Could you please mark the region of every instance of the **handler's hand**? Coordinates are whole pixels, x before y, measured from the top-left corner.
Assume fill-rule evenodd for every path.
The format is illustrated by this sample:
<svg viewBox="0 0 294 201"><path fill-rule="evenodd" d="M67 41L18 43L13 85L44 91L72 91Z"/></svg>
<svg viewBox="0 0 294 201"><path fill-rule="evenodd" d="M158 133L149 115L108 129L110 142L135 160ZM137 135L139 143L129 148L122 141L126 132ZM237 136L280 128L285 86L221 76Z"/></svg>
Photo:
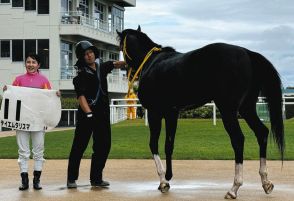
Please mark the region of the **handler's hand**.
<svg viewBox="0 0 294 201"><path fill-rule="evenodd" d="M7 86L6 85L3 87L3 91L6 91L7 90Z"/></svg>
<svg viewBox="0 0 294 201"><path fill-rule="evenodd" d="M121 68L125 67L126 63L125 61L115 61L113 62L114 68Z"/></svg>

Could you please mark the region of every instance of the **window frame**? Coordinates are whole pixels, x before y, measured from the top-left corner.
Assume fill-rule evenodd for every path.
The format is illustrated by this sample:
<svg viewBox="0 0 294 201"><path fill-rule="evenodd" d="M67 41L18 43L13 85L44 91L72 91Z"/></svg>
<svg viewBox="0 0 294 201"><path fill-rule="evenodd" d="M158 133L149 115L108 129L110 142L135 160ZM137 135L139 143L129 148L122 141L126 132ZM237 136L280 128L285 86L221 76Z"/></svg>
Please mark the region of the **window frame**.
<svg viewBox="0 0 294 201"><path fill-rule="evenodd" d="M12 43L11 47L12 46L11 50L12 52L11 56L12 62L23 62L24 60L24 40L20 39L15 39L11 40L12 42L10 43ZM15 54L14 49L14 42L16 42L16 41L20 42L21 40L22 47L20 48L21 47L16 47L17 52L18 51L22 51L21 54L22 52L21 56L22 54L22 59L20 60L14 60L15 57L14 54L15 56L14 52Z"/></svg>
<svg viewBox="0 0 294 201"><path fill-rule="evenodd" d="M8 2L1 2L5 0L0 0L0 4L11 4L11 2L12 1L8 0Z"/></svg>
<svg viewBox="0 0 294 201"><path fill-rule="evenodd" d="M37 0L29 0L24 0L24 10L27 11L36 11L37 9ZM27 2L26 4L27 1L32 1L33 2L34 1L35 3L34 7L35 5L35 8L33 9L27 9L27 4L26 6Z"/></svg>
<svg viewBox="0 0 294 201"><path fill-rule="evenodd" d="M11 42L8 38L7 40L3 39L4 40L0 40L0 59L10 59L11 57ZM3 58L2 53L2 43L3 41L8 42L9 42L9 56L6 57L5 55Z"/></svg>
<svg viewBox="0 0 294 201"><path fill-rule="evenodd" d="M45 0L36 0L36 6L37 14L40 15L49 15L50 13L50 0L47 0L45 1L48 1L48 13L40 13L39 10L39 5L42 5L38 2L41 1L43 1L44 3Z"/></svg>
<svg viewBox="0 0 294 201"><path fill-rule="evenodd" d="M23 8L24 6L24 0L21 0L22 4L22 6L12 6L15 4L13 2L16 0L12 0L11 4L12 8Z"/></svg>

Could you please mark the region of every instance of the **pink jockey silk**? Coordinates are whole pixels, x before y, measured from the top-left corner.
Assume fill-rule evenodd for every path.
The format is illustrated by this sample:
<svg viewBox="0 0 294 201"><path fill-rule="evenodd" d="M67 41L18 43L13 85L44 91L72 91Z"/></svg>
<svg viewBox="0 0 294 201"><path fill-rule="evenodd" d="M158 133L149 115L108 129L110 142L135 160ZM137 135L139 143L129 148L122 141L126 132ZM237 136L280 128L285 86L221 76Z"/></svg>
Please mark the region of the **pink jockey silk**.
<svg viewBox="0 0 294 201"><path fill-rule="evenodd" d="M24 74L19 76L17 76L12 85L14 86L29 87L34 88L47 89L51 89L51 86L47 78L43 75L42 75L38 72L37 72L33 74L29 73Z"/></svg>

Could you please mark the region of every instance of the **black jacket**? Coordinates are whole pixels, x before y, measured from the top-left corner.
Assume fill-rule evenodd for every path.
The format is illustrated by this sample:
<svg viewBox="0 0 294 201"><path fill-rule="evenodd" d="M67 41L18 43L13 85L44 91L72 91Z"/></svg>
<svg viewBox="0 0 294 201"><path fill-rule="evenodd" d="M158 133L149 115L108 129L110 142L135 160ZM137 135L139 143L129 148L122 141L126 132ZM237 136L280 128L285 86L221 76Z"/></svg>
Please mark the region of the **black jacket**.
<svg viewBox="0 0 294 201"><path fill-rule="evenodd" d="M73 80L74 88L78 99L81 95L84 95L88 102L89 103L93 100L95 100L99 86L101 83L102 92L100 92L99 98L97 102L98 105L101 101L105 103L109 104L108 93L107 78L107 74L111 72L113 70L114 66L112 61L108 61L108 62L101 63L99 68L100 70L100 81L99 81L97 76L97 72L91 68L85 65L84 67L79 66L79 70L78 74ZM96 65L96 69L98 69L97 64Z"/></svg>

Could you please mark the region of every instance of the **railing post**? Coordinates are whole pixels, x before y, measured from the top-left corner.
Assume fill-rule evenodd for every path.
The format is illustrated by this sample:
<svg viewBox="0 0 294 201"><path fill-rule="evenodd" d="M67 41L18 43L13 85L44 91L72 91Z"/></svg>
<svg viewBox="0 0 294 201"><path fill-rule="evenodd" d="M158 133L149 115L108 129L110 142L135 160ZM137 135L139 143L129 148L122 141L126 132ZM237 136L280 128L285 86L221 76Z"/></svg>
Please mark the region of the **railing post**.
<svg viewBox="0 0 294 201"><path fill-rule="evenodd" d="M76 111L74 109L74 127L76 124Z"/></svg>
<svg viewBox="0 0 294 201"><path fill-rule="evenodd" d="M216 123L216 106L214 102L213 104L213 124L215 127Z"/></svg>
<svg viewBox="0 0 294 201"><path fill-rule="evenodd" d="M283 119L286 119L286 99L284 95L283 96L283 104L282 109Z"/></svg>
<svg viewBox="0 0 294 201"><path fill-rule="evenodd" d="M145 110L145 116L144 114L145 118L145 126L148 126L148 112L146 108Z"/></svg>
<svg viewBox="0 0 294 201"><path fill-rule="evenodd" d="M70 124L70 110L68 110L68 127Z"/></svg>

